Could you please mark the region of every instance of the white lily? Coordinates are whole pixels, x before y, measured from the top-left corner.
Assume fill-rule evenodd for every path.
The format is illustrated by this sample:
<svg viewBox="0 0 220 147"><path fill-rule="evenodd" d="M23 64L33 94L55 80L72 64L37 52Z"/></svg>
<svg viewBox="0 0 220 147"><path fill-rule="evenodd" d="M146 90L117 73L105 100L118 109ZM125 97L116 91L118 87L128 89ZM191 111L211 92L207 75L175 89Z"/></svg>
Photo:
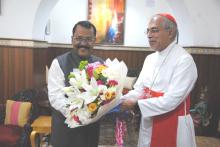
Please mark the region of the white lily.
<svg viewBox="0 0 220 147"><path fill-rule="evenodd" d="M102 93L107 90L107 86L103 85L98 85L98 89L99 93Z"/></svg>
<svg viewBox="0 0 220 147"><path fill-rule="evenodd" d="M98 85L94 77L92 77L90 83L90 85L85 83L82 85L82 86L85 91L86 92L81 93L81 97L85 100L85 104L88 104L92 102L97 98L99 94Z"/></svg>
<svg viewBox="0 0 220 147"><path fill-rule="evenodd" d="M79 98L73 98L72 100L71 98L70 104L71 104L69 108L69 110L79 109L82 108L84 101L83 99Z"/></svg>
<svg viewBox="0 0 220 147"><path fill-rule="evenodd" d="M77 93L74 92L74 87L72 86L68 86L70 87L64 87L63 89L64 93L69 97L67 98L72 98L76 96Z"/></svg>
<svg viewBox="0 0 220 147"><path fill-rule="evenodd" d="M74 76L74 78L70 78L69 83L73 86L75 86L80 89L81 87L82 89L82 85L86 83L87 85L88 83L88 81L85 70L81 70L83 71L78 71L74 73L75 78Z"/></svg>
<svg viewBox="0 0 220 147"><path fill-rule="evenodd" d="M87 109L87 107L83 107L85 108L79 109L77 112L78 117L79 115L79 119L83 124L87 124L89 119L90 119L91 115L91 114Z"/></svg>
<svg viewBox="0 0 220 147"><path fill-rule="evenodd" d="M78 122L74 121L73 120L72 116L73 118L73 114L69 113L68 114L66 118L65 122L68 126L68 127L72 128L80 126L80 124ZM76 112L73 113L78 114Z"/></svg>

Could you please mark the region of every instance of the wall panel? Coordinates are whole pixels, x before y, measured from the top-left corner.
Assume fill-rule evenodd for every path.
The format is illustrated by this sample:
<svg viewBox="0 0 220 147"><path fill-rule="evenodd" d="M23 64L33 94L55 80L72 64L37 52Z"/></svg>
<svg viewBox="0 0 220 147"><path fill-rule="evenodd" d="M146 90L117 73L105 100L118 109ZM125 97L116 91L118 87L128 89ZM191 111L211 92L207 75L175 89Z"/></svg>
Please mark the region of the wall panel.
<svg viewBox="0 0 220 147"><path fill-rule="evenodd" d="M1 85L0 87L1 91L0 96L3 100L1 101L3 101L11 96L15 93L23 89L33 87L33 78L32 80L33 74L33 49L27 48L7 47L0 47L1 53L0 51L1 64L0 62L1 72L0 76L1 81Z"/></svg>

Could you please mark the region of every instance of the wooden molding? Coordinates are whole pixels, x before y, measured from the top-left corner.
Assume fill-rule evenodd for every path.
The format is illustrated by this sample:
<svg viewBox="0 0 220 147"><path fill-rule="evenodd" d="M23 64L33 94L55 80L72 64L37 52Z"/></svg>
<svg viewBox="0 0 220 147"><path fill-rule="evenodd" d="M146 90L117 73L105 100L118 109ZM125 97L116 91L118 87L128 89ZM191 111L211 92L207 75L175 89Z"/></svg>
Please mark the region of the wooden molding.
<svg viewBox="0 0 220 147"><path fill-rule="evenodd" d="M67 48L72 48L72 46L73 45L69 44L49 43L45 41L28 40L12 39L6 39L0 38L0 46L18 47L22 47L41 48L49 48L47 47L54 48L62 48L60 49ZM112 45L114 46L108 45L98 45L98 44L94 46L95 51L96 50L108 50L133 51L154 51L148 47L140 47L117 45ZM214 55L220 55L220 47L216 48L212 47L184 47L189 53L194 54Z"/></svg>
<svg viewBox="0 0 220 147"><path fill-rule="evenodd" d="M27 48L25 47L30 48L30 47L33 48L48 48L48 43L45 41L40 41L28 40L12 39L0 39L0 46L4 46L15 47L23 47Z"/></svg>

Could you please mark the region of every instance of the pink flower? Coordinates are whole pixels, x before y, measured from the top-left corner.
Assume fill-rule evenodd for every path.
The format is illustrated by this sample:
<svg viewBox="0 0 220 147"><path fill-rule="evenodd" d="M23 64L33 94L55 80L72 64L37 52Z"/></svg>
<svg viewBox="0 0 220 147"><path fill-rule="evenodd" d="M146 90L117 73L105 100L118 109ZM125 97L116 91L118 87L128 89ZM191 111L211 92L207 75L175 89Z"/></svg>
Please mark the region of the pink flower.
<svg viewBox="0 0 220 147"><path fill-rule="evenodd" d="M107 84L108 85L111 87L114 86L118 85L118 82L114 80L109 80Z"/></svg>
<svg viewBox="0 0 220 147"><path fill-rule="evenodd" d="M95 62L94 63L90 63L86 66L89 68L90 67L96 68L100 65L102 64L99 62Z"/></svg>
<svg viewBox="0 0 220 147"><path fill-rule="evenodd" d="M100 80L98 80L97 83L99 85L103 85L103 82Z"/></svg>
<svg viewBox="0 0 220 147"><path fill-rule="evenodd" d="M89 63L87 66L86 71L89 77L89 78L94 77L93 72L100 64L101 66L101 63L99 62L95 62L93 63Z"/></svg>

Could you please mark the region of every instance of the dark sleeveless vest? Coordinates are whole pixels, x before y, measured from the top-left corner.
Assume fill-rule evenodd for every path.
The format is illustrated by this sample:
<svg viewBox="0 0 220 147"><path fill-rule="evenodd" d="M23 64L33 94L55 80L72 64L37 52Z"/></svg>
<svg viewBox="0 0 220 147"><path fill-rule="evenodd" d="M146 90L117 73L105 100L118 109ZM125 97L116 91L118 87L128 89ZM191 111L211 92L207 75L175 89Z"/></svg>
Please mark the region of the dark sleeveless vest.
<svg viewBox="0 0 220 147"><path fill-rule="evenodd" d="M93 124L72 129L67 127L67 125L63 122L65 121L65 117L58 111L54 109L52 109L52 136L51 140L54 147L95 147L97 146L99 131L99 123L93 123ZM61 55L57 57L58 62L64 74L65 78L65 86L69 86L70 84L69 83L68 76L73 70L73 68L78 68L80 61L85 60L87 59L81 59L74 50ZM91 63L98 61L102 62L103 64L103 60L100 58L92 55L87 58L88 62ZM89 132L93 132L94 133L89 136Z"/></svg>
<svg viewBox="0 0 220 147"><path fill-rule="evenodd" d="M57 57L57 59L62 70L64 74L65 78L65 85L69 87L68 76L73 70L73 68L78 68L79 64L83 59L80 58L75 52L76 51L70 51L66 53ZM102 63L103 63L103 60L100 58L93 55L89 56L87 60L88 60L89 63L92 63L98 61Z"/></svg>

